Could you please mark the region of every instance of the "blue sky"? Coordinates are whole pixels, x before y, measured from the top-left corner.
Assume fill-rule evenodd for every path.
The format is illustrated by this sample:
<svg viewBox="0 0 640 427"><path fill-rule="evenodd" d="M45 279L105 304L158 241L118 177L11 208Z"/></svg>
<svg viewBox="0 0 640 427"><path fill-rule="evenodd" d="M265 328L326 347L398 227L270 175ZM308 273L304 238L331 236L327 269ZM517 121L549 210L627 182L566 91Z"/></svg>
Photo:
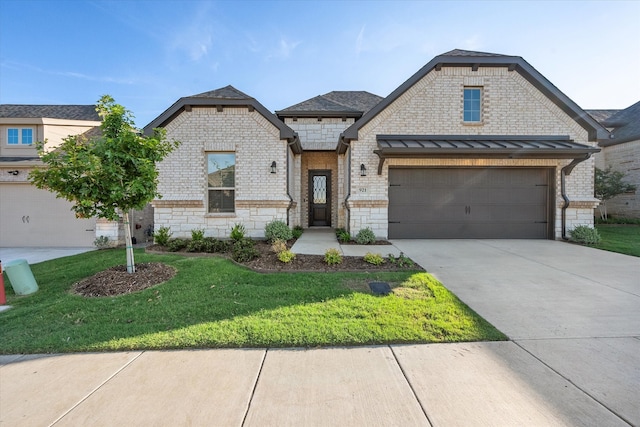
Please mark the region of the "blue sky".
<svg viewBox="0 0 640 427"><path fill-rule="evenodd" d="M521 56L584 109L624 108L640 100L640 1L394 1L298 1L282 2L260 1L110 1L0 0L0 104L91 104L107 93L134 113L138 127L145 126L179 98L230 85L254 97L271 111L282 109L312 97L335 90L365 90L385 97L435 56L457 48Z"/></svg>

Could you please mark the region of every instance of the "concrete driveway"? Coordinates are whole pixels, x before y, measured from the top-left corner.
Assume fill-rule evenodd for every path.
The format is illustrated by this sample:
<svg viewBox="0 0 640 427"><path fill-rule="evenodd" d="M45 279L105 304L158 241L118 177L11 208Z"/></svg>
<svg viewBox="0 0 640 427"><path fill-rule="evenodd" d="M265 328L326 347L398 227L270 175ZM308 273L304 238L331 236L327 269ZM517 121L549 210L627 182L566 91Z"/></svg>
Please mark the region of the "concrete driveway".
<svg viewBox="0 0 640 427"><path fill-rule="evenodd" d="M557 241L515 240L397 240L392 243L436 277L470 307L507 335L519 351L528 353L630 424L640 426L640 280L640 258L613 253Z"/></svg>

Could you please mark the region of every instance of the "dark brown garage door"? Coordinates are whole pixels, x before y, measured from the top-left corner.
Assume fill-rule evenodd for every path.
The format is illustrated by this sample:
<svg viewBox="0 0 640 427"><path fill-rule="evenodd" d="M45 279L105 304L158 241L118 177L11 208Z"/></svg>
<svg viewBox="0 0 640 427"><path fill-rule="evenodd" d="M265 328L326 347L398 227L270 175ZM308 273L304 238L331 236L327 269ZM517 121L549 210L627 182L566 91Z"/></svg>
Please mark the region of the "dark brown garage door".
<svg viewBox="0 0 640 427"><path fill-rule="evenodd" d="M549 202L551 191L551 169L499 168L406 168L389 168L389 238L466 238L475 239L490 238L545 239L550 237L551 216Z"/></svg>

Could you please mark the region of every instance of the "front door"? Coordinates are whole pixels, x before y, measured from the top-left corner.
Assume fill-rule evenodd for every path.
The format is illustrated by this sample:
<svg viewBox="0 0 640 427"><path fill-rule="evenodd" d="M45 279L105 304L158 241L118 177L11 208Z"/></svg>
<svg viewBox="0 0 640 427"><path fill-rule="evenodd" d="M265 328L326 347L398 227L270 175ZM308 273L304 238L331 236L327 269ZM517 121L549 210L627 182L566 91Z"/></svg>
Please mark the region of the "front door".
<svg viewBox="0 0 640 427"><path fill-rule="evenodd" d="M309 226L331 226L331 171L327 170L313 170L309 172Z"/></svg>

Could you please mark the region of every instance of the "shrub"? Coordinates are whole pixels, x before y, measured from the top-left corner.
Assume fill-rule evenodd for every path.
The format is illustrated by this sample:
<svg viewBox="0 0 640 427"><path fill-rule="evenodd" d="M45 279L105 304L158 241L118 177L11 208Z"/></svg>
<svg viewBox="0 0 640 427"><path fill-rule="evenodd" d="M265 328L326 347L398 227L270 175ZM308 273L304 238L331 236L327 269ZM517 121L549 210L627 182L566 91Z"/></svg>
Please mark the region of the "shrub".
<svg viewBox="0 0 640 427"><path fill-rule="evenodd" d="M157 232L156 231L153 235L155 243L161 246L167 246L172 234L169 227L160 227Z"/></svg>
<svg viewBox="0 0 640 427"><path fill-rule="evenodd" d="M601 238L598 231L594 228L586 226L576 226L570 233L570 240L578 243L590 245L594 245L600 243Z"/></svg>
<svg viewBox="0 0 640 427"><path fill-rule="evenodd" d="M243 224L237 223L233 225L233 227L230 234L230 238L235 242L237 242L245 238L246 230L246 229Z"/></svg>
<svg viewBox="0 0 640 427"><path fill-rule="evenodd" d="M390 262L394 265L398 267L404 268L406 267L410 268L415 266L415 264L411 259L407 257L401 252L399 256L397 258L392 254L390 253L388 257Z"/></svg>
<svg viewBox="0 0 640 427"><path fill-rule="evenodd" d="M339 250L334 248L330 248L325 252L324 259L326 264L331 265L336 265L341 263L342 261L342 256Z"/></svg>
<svg viewBox="0 0 640 427"><path fill-rule="evenodd" d="M187 247L187 246L189 242L187 239L179 238L173 238L175 239L170 239L167 244L167 248L170 252L174 252L179 251Z"/></svg>
<svg viewBox="0 0 640 427"><path fill-rule="evenodd" d="M371 244L375 243L376 239L376 237L373 231L368 227L361 229L357 234L355 240L358 244L362 245Z"/></svg>
<svg viewBox="0 0 640 427"><path fill-rule="evenodd" d="M211 238L211 252L218 253L226 253L230 251L231 249L231 243L230 241L215 239Z"/></svg>
<svg viewBox="0 0 640 427"><path fill-rule="evenodd" d="M286 242L281 239L277 239L272 243L271 248L276 254L280 254L282 252L287 250Z"/></svg>
<svg viewBox="0 0 640 427"><path fill-rule="evenodd" d="M214 245L215 239L209 237L203 238L199 240L192 240L188 243L186 248L187 252L203 252L210 253L214 252Z"/></svg>
<svg viewBox="0 0 640 427"><path fill-rule="evenodd" d="M191 231L192 241L202 241L204 238L205 230L203 229L192 229Z"/></svg>
<svg viewBox="0 0 640 427"><path fill-rule="evenodd" d="M375 254L368 252L364 255L363 260L366 262L373 265L378 265L376 266L382 265L385 261L383 257L379 254Z"/></svg>
<svg viewBox="0 0 640 427"><path fill-rule="evenodd" d="M252 260L258 257L259 255L258 251L255 248L255 242L248 238L243 238L238 240L233 243L232 252L232 259L238 262L247 262Z"/></svg>
<svg viewBox="0 0 640 427"><path fill-rule="evenodd" d="M265 237L269 242L273 242L276 240L282 240L286 241L292 239L293 235L291 230L286 223L280 220L274 220L267 224L265 228Z"/></svg>
<svg viewBox="0 0 640 427"><path fill-rule="evenodd" d="M108 248L111 246L109 237L107 236L99 236L94 240L94 244L99 250Z"/></svg>
<svg viewBox="0 0 640 427"><path fill-rule="evenodd" d="M293 238L298 239L300 238L303 233L303 229L301 226L297 226L293 228L292 233Z"/></svg>
<svg viewBox="0 0 640 427"><path fill-rule="evenodd" d="M351 241L351 235L347 231L343 230L338 234L337 233L337 238L340 243L346 243L350 241Z"/></svg>
<svg viewBox="0 0 640 427"><path fill-rule="evenodd" d="M278 258L281 262L286 263L290 263L296 256L297 255L289 250L285 250L278 253Z"/></svg>

